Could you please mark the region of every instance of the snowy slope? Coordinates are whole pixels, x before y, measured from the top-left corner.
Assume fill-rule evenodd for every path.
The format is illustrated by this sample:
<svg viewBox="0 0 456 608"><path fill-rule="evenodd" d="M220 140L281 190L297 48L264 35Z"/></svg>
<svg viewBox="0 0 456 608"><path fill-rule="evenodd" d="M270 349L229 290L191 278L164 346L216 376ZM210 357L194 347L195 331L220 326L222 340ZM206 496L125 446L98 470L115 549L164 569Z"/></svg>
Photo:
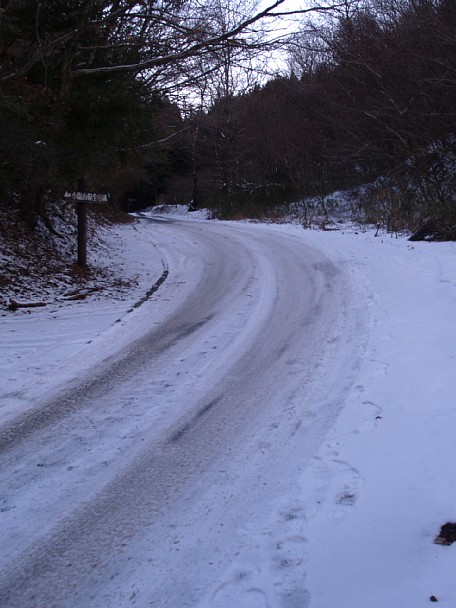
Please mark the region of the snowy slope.
<svg viewBox="0 0 456 608"><path fill-rule="evenodd" d="M406 608L426 607L433 595L441 606L456 606L456 545L443 546L432 543L442 524L456 520L456 476L454 466L456 415L455 389L456 337L456 247L450 243L414 243L386 236L374 237L373 233L305 231L295 226L249 226L250 230L285 232L322 250L352 279L353 301L365 315L359 322L360 339L365 343L365 354L350 394L340 395L341 414L310 462L273 508L265 505L262 521L214 586L201 591L197 605L204 607L383 608L391 604ZM149 321L150 305L167 306L151 298L138 308L132 308L172 265L185 264L173 239L158 242L148 224L117 227L112 239L113 250L121 244L124 279L135 277L134 286L121 301L101 298L6 314L0 317L1 350L0 369L2 376L0 424L33 406L39 400L141 335ZM144 605L127 596L119 606ZM120 264L106 258L106 264Z"/></svg>

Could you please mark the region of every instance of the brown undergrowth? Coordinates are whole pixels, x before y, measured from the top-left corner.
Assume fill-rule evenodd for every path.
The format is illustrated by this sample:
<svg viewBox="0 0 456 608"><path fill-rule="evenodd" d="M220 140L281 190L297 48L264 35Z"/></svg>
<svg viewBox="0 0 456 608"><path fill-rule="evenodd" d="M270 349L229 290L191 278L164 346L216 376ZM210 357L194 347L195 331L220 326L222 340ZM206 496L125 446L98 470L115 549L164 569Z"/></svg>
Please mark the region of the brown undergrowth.
<svg viewBox="0 0 456 608"><path fill-rule="evenodd" d="M18 207L0 202L0 309L13 310L25 304L48 303L86 297L114 286L122 289L122 280L113 276L111 272L98 260L109 247L105 240L106 233L114 224L132 221L127 215L114 210L90 209L88 216L89 267L83 269L77 265L77 220L73 203L62 203L58 205L48 205L46 219L38 217L36 225L33 229L24 221Z"/></svg>

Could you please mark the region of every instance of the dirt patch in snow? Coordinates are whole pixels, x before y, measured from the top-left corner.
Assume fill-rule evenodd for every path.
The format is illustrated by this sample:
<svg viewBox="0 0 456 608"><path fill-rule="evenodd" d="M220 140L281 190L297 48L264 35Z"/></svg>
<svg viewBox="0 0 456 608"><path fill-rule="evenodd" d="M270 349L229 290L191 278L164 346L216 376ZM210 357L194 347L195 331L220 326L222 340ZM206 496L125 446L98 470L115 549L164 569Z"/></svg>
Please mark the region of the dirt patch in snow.
<svg viewBox="0 0 456 608"><path fill-rule="evenodd" d="M442 526L439 534L434 541L436 544L449 545L453 544L456 540L456 523L452 523L448 522Z"/></svg>

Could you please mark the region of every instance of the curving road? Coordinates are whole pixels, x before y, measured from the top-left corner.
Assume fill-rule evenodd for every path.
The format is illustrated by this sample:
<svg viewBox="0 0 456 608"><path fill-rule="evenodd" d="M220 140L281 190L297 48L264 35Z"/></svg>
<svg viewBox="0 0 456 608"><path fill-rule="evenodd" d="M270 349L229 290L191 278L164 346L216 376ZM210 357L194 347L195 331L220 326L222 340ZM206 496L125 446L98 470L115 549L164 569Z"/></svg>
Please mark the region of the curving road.
<svg viewBox="0 0 456 608"><path fill-rule="evenodd" d="M149 326L142 337L53 399L0 431L2 510L1 514L0 605L4 608L66 608L148 606L181 608L198 605L264 524L265 514L274 511L281 496L289 495L339 410L355 375L360 352L360 323L344 271L318 251L306 245L303 236L252 225L175 221L156 218L148 221L169 274L153 297Z"/></svg>

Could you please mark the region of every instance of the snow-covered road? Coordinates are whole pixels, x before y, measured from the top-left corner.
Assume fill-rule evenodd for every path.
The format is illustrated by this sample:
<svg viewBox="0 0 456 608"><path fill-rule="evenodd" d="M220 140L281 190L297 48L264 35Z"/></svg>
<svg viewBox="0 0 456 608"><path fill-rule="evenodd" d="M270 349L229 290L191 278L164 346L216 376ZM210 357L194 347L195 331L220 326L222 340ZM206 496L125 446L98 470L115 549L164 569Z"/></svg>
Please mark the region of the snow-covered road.
<svg viewBox="0 0 456 608"><path fill-rule="evenodd" d="M299 508L282 504L336 417L355 378L365 345L365 305L354 299L342 265L338 265L295 234L270 230L266 227L153 218L146 221L167 273L166 281L142 309L142 323L124 340L120 352L96 357L88 370L47 395L0 428L1 478L3 505L0 597L3 608L72 608L141 606L180 607L215 604L216 594L223 595L222 575L261 533L271 512L275 524L265 529L277 528L277 545L269 581L280 606L305 608L309 597L303 585L306 567L299 557L305 538L292 532L293 521L300 518ZM253 587L247 592L249 608L264 605L264 590Z"/></svg>

